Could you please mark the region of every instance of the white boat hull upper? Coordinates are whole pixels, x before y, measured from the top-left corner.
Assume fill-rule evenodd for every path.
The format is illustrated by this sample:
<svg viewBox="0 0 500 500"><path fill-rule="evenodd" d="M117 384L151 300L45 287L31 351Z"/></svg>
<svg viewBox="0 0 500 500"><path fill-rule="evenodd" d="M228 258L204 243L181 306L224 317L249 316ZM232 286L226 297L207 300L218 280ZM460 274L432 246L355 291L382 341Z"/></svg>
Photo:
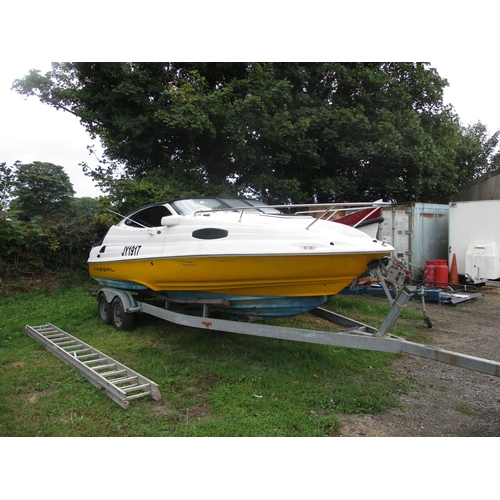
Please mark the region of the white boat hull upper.
<svg viewBox="0 0 500 500"><path fill-rule="evenodd" d="M146 290L165 293L172 301L209 300L229 303L237 311L245 310L275 315L298 314L315 307L337 293L391 251L392 247L354 228L333 222L315 219L307 215L284 215L271 207L253 208L249 206L212 208L226 199L201 199L197 200L181 200L144 207L127 217L111 228L102 242L91 250L88 262L90 275L102 285L131 290Z"/></svg>

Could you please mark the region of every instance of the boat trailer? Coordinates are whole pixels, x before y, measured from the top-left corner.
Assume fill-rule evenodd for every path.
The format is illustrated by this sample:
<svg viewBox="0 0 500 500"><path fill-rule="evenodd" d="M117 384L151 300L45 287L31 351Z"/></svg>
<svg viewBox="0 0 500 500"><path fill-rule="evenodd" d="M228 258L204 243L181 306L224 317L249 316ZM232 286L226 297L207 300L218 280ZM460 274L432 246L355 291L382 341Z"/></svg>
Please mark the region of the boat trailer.
<svg viewBox="0 0 500 500"><path fill-rule="evenodd" d="M406 340L388 333L415 292L417 287L410 285L410 273L394 260L388 265L382 263L376 268L375 272L394 286L397 292L396 297L391 301L392 307L379 329L367 325L320 307L313 309L310 313L341 327L342 331L325 331L265 325L260 323L221 319L210 317L211 309L216 310L218 305L217 301L201 301L180 304L168 299L163 301L163 306L137 299L127 291L111 288L104 288L97 292L99 316L106 324L113 324L117 330L130 330L133 325L133 314L144 313L180 325L194 328L309 343L393 353L405 353L500 377L500 362L480 358ZM187 314L174 309L179 306L197 306L197 314Z"/></svg>

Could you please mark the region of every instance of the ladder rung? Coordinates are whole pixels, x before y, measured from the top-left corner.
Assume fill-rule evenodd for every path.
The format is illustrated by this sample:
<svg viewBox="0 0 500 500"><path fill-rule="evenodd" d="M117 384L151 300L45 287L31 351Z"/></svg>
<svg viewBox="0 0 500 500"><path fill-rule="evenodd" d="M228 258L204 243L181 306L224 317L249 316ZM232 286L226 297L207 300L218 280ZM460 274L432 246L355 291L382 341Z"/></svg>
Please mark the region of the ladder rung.
<svg viewBox="0 0 500 500"><path fill-rule="evenodd" d="M91 367L92 370L96 371L109 368L116 368L116 364L108 364L106 365L98 365L94 367Z"/></svg>
<svg viewBox="0 0 500 500"><path fill-rule="evenodd" d="M79 353L86 353L86 352L90 353L91 351L91 350L87 348L85 348L81 349L72 351L68 351L68 353L74 355L72 356L76 356L79 359L80 356Z"/></svg>
<svg viewBox="0 0 500 500"><path fill-rule="evenodd" d="M65 334L65 332L63 332L57 329L58 328L48 327L39 327L37 330L37 332L42 334L44 335L54 333L61 334Z"/></svg>
<svg viewBox="0 0 500 500"><path fill-rule="evenodd" d="M126 397L125 399L128 401L129 401L143 397L148 396L151 394L150 391L146 391L148 392L138 393L140 394L134 394Z"/></svg>
<svg viewBox="0 0 500 500"><path fill-rule="evenodd" d="M121 384L138 380L138 377L136 376L131 376L129 377L124 377L111 380L111 381L114 385L119 386L119 384ZM102 374L105 375L107 374Z"/></svg>
<svg viewBox="0 0 500 500"><path fill-rule="evenodd" d="M76 344L73 342L66 342L61 344L55 343L55 345L56 345L60 348L65 350L69 348L76 347L74 348L81 347L82 347L80 343L80 345Z"/></svg>
<svg viewBox="0 0 500 500"><path fill-rule="evenodd" d="M79 350L67 351L67 353L73 357L78 360L78 353L80 352L84 352L87 350L81 349L83 350Z"/></svg>
<svg viewBox="0 0 500 500"><path fill-rule="evenodd" d="M122 391L126 393L131 392L138 390L141 390L146 388L150 388L150 384L144 384L140 385L130 386L123 388L121 388Z"/></svg>
<svg viewBox="0 0 500 500"><path fill-rule="evenodd" d="M77 357L79 360L86 359L92 357L97 357L100 355L97 353L88 353L90 354L86 354L77 356Z"/></svg>
<svg viewBox="0 0 500 500"><path fill-rule="evenodd" d="M112 376L117 375L127 374L127 370L125 369L121 370L118 370L101 374L100 375L105 378ZM112 383L114 383L113 379L109 381Z"/></svg>
<svg viewBox="0 0 500 500"><path fill-rule="evenodd" d="M99 357L95 359L90 359L86 361L82 362L82 364L86 365L90 367L88 368L92 368L89 365L92 363L101 362L105 362L108 360L105 358L101 358ZM96 354L99 356L97 353Z"/></svg>
<svg viewBox="0 0 500 500"><path fill-rule="evenodd" d="M71 344L70 342L70 345L64 345L56 344L60 347L65 350L74 349L80 347L82 347L82 344Z"/></svg>
<svg viewBox="0 0 500 500"><path fill-rule="evenodd" d="M61 339L67 338L68 337L64 334L54 333L55 334L44 335L45 338L49 340L58 339L58 338Z"/></svg>

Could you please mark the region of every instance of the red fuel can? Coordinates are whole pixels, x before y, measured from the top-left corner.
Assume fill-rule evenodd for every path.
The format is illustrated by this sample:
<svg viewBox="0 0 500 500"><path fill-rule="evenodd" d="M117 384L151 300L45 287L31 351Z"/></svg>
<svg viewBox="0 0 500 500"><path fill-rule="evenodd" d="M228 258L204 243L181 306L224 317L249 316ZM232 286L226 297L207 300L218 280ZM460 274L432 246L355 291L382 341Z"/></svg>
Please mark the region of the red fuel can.
<svg viewBox="0 0 500 500"><path fill-rule="evenodd" d="M442 288L446 288L448 281L448 266L446 260L436 260L435 273L435 286Z"/></svg>
<svg viewBox="0 0 500 500"><path fill-rule="evenodd" d="M426 286L435 286L436 276L436 261L434 260L428 260L427 259L426 264L424 271L424 282Z"/></svg>

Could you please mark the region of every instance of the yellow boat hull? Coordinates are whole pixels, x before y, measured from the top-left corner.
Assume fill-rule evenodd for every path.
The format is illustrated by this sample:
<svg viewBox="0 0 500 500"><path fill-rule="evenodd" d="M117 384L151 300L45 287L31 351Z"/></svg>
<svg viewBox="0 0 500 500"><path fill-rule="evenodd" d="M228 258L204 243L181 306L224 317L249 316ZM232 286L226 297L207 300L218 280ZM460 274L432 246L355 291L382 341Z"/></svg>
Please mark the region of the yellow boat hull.
<svg viewBox="0 0 500 500"><path fill-rule="evenodd" d="M236 295L299 297L327 295L335 295L366 271L370 261L387 256L388 252L380 253L346 254L270 255L210 256L176 257L148 259L132 259L120 261L89 263L89 275L104 285L128 287L132 289L134 284L154 291L195 291L219 294L228 293Z"/></svg>

